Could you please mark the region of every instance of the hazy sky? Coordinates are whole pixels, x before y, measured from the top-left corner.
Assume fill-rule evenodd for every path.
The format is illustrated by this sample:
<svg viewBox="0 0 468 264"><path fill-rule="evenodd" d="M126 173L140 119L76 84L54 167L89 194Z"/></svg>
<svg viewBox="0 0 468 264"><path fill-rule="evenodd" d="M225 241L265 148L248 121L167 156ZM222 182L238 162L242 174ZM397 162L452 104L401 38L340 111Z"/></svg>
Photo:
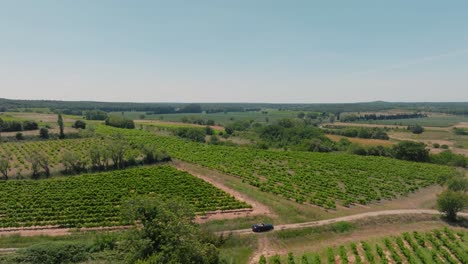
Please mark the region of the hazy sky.
<svg viewBox="0 0 468 264"><path fill-rule="evenodd" d="M395 101L468 101L468 1L396 1L316 1L204 0L178 1L112 1L98 0L80 1L38 0L32 1L0 0L0 98L161 102L278 102L292 103L349 102L378 100Z"/></svg>

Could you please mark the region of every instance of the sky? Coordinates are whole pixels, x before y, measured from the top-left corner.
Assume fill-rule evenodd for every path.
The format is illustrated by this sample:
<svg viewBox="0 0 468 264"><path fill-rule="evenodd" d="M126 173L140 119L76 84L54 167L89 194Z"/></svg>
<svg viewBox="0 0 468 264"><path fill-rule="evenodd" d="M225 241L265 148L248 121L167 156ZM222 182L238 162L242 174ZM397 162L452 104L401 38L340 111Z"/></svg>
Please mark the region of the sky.
<svg viewBox="0 0 468 264"><path fill-rule="evenodd" d="M186 1L50 0L33 1L13 0L0 0L0 98L145 102L240 102L307 103L360 102L379 100L411 102L434 101L468 101L468 1L397 0L387 1L312 1L241 0L231 1Z"/></svg>

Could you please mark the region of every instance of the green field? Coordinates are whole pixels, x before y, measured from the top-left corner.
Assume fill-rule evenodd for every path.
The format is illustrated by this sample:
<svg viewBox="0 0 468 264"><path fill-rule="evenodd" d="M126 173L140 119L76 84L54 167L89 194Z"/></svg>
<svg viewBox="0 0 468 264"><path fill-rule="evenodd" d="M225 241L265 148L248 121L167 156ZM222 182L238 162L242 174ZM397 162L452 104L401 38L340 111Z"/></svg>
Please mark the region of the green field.
<svg viewBox="0 0 468 264"><path fill-rule="evenodd" d="M140 114L145 114L145 119L150 119L166 121L177 122L182 122L183 117L200 119L209 120L213 120L217 124L225 125L232 122L241 120L248 121L252 120L259 123L273 122L283 118L293 118L297 116L298 111L281 111L271 109L273 110L264 110L268 113L256 112L239 112L217 113L212 113L208 114L204 113L196 114L188 113L170 114L147 115L143 112L125 112L124 115L129 118L134 119L140 119ZM114 114L122 114L118 112Z"/></svg>
<svg viewBox="0 0 468 264"><path fill-rule="evenodd" d="M201 144L172 137L158 136L144 131L134 130L125 130L124 134L128 141L138 144L151 142L160 148L167 151L171 157L217 170L224 173L238 176L248 183L263 191L275 194L301 202L305 202L328 208L335 208L339 204L347 206L353 204L365 204L383 199L390 199L413 192L417 189L435 184L439 176L455 174L455 170L448 167L430 164L410 162L381 157L362 156L334 153L321 153L282 151L261 150L248 148L211 145ZM111 133L114 129L107 127L98 127L99 133Z"/></svg>
<svg viewBox="0 0 468 264"><path fill-rule="evenodd" d="M399 236L386 237L381 240L376 242L364 241L328 248L325 250L317 252L306 253L301 256L278 256L270 257L268 263L290 263L291 258L296 263L327 263L331 264L338 263L382 263L386 264L391 263L409 263L413 264L430 263L449 263L453 264L468 263L468 232L465 230L456 230L445 228L442 230L437 229L430 232L406 232Z"/></svg>
<svg viewBox="0 0 468 264"><path fill-rule="evenodd" d="M69 177L63 177L40 180L28 180L6 181L0 182L0 227L38 226L53 225L64 227L75 227L108 226L128 224L121 216L122 202L126 199L140 195L153 196L162 199L168 199L179 198L193 205L197 212L244 208L251 207L240 201L204 181L184 172L179 171L169 166L154 166L137 168Z"/></svg>
<svg viewBox="0 0 468 264"><path fill-rule="evenodd" d="M422 126L435 127L446 127L453 126L461 122L468 122L468 116L462 116L448 115L444 116L440 115L434 115L436 116L431 116L423 118L398 119L392 120L382 120L356 121L356 123L378 124L387 125L401 125L406 126L411 125L418 124Z"/></svg>

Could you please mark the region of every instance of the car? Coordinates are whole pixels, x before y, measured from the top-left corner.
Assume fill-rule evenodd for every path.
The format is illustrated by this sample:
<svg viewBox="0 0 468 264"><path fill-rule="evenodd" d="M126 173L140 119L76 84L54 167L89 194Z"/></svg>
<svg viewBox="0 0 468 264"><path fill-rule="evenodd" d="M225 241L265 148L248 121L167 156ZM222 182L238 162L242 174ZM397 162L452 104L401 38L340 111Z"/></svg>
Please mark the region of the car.
<svg viewBox="0 0 468 264"><path fill-rule="evenodd" d="M255 232L264 232L269 231L274 229L274 226L271 224L259 223L261 224L256 224L252 225L252 231Z"/></svg>

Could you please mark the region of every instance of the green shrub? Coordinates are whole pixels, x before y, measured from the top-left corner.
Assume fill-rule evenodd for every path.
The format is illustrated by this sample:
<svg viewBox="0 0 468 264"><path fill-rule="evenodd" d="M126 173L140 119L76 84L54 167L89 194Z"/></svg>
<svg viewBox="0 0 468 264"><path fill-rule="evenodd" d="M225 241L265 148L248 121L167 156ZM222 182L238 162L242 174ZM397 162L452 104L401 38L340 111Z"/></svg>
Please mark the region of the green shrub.
<svg viewBox="0 0 468 264"><path fill-rule="evenodd" d="M34 263L41 264L51 264L72 263L76 263L84 261L88 258L90 249L89 245L81 243L63 242L50 242L48 243L43 243L34 245L27 248L19 252L18 262Z"/></svg>

